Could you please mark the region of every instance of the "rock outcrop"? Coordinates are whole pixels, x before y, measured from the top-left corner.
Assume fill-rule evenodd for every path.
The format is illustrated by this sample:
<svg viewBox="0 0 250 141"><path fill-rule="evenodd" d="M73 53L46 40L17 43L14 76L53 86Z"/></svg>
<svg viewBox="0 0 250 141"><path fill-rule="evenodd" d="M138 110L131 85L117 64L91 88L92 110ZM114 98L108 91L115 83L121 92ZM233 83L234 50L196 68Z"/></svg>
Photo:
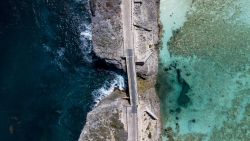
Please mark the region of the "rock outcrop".
<svg viewBox="0 0 250 141"><path fill-rule="evenodd" d="M158 49L157 45L159 42L159 26L158 22L159 10L159 0L135 0L133 17L134 19L134 39L135 59L137 63L136 70L140 80L138 81L139 105L138 110L139 136L139 140L150 141L155 141L160 140L161 127L160 110L160 102L155 90L155 82L158 71ZM108 64L113 64L116 68L126 70L125 65L125 60L121 59L124 57L123 39L122 18L121 8L122 0L90 0L91 11L92 15L93 35L93 51L97 57L103 60ZM115 91L103 100L88 114L85 126L80 136L79 141L127 141L127 136L126 111L126 106L129 106L128 100L123 98L127 96L124 92ZM159 119L154 120L146 111L149 108Z"/></svg>
<svg viewBox="0 0 250 141"><path fill-rule="evenodd" d="M87 120L84 129L83 129L78 141L127 141L127 133L126 112L126 106L129 106L129 102L122 98L126 97L126 93L118 91L115 91L100 102L98 106L88 113ZM138 120L139 140L148 141L159 141L161 137L161 130L160 107L160 102L158 97L156 94L154 87L149 87L141 91L139 91L140 95L140 105L138 108ZM149 109L160 119L155 120L145 111ZM151 84L155 84L152 82L145 82ZM142 83L138 85L143 85Z"/></svg>
<svg viewBox="0 0 250 141"><path fill-rule="evenodd" d="M121 6L122 0L90 0L91 6L93 29L92 28L93 36L93 50L96 56L105 61L109 64L115 65L119 69L125 69L125 63L122 57L124 57L123 39L122 18ZM146 78L157 75L158 65L158 50L156 46L159 42L159 26L158 22L159 6L159 0L143 0L142 2L138 2L134 3L134 24L134 30L135 52L136 60L140 65L137 66L137 71L139 76Z"/></svg>
<svg viewBox="0 0 250 141"><path fill-rule="evenodd" d="M96 56L105 61L109 64L115 65L118 69L122 69L123 67L122 63L123 49L123 33L122 29L121 12L121 1L123 0L90 0L91 9L92 17L92 32L93 50Z"/></svg>
<svg viewBox="0 0 250 141"><path fill-rule="evenodd" d="M127 133L125 129L124 123L125 119L123 117L125 116L123 110L124 110L123 105L127 105L125 104L129 103L121 99L125 94L118 91L116 91L101 101L97 107L92 111L88 113L87 120L86 124L80 136L79 141L126 141L127 139Z"/></svg>
<svg viewBox="0 0 250 141"><path fill-rule="evenodd" d="M138 63L142 63L141 65L137 65L136 71L140 77L147 78L155 77L157 75L158 71L158 46L157 46L159 42L159 30L160 30L158 21L159 11L159 0L143 0L135 3L134 4L134 14L133 18L134 24L133 22L134 28L134 37L136 60Z"/></svg>

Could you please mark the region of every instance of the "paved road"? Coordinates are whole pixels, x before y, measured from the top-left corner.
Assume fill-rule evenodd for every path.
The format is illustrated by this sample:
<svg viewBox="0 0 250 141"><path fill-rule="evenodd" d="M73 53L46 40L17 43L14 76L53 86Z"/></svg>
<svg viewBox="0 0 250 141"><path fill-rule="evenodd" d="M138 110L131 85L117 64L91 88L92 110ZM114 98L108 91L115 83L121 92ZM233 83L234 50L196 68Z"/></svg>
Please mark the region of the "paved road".
<svg viewBox="0 0 250 141"><path fill-rule="evenodd" d="M129 89L130 101L131 107L127 107L127 113L128 133L128 141L138 141L138 116L137 112L138 100L137 88L136 73L135 67L134 50L134 45L133 38L134 40L133 27L132 10L133 4L133 0L123 0L122 3L122 12L123 28L124 48L124 54L126 57L127 72L128 78Z"/></svg>
<svg viewBox="0 0 250 141"><path fill-rule="evenodd" d="M132 20L132 14L131 10L132 4L132 0L122 0L122 14L123 30L124 47L124 53L126 53L126 49L133 49L133 41ZM124 54L125 56L127 55L125 54Z"/></svg>
<svg viewBox="0 0 250 141"><path fill-rule="evenodd" d="M129 80L129 85L130 89L129 94L130 92L130 101L132 108L132 113L137 113L138 98L137 93L137 83L136 78L135 63L134 59L133 50L131 49L127 49L127 55L126 59L127 63L127 72Z"/></svg>
<svg viewBox="0 0 250 141"><path fill-rule="evenodd" d="M128 116L128 120L127 118L128 124L128 141L137 141L138 139L138 123L137 116L138 118L137 109L138 103L137 86L136 75L135 66L133 49L127 49L126 63L127 67L127 71L129 88L130 101L131 107L128 108L128 113L127 111Z"/></svg>

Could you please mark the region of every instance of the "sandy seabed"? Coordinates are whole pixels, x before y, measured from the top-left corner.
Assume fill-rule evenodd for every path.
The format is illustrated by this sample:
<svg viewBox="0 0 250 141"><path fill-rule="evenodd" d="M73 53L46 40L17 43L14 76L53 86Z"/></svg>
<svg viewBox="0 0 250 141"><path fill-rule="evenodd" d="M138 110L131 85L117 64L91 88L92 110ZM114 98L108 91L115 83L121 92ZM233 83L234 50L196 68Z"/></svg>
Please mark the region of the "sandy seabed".
<svg viewBox="0 0 250 141"><path fill-rule="evenodd" d="M162 40L162 48L160 53L159 86L158 91L161 97L162 114L164 117L164 135L163 140L188 140L193 141L197 140L220 141L250 141L250 8L250 1L246 0L182 0L181 2L176 0L161 0L161 13L160 17L163 25L164 33Z"/></svg>

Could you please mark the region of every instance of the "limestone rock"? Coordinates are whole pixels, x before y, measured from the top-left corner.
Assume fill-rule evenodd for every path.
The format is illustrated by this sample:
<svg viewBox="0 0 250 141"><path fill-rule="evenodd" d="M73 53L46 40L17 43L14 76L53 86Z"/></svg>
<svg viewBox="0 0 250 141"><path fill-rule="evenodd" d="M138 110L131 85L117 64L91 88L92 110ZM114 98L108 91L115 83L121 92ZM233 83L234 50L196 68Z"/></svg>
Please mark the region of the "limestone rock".
<svg viewBox="0 0 250 141"><path fill-rule="evenodd" d="M108 63L116 66L116 68L125 70L125 63L122 57L124 57L123 38L122 19L121 6L122 0L90 0L91 10L92 13L93 51L97 57L104 60ZM134 24L135 56L137 62L143 62L143 65L137 65L137 71L140 76L147 78L157 74L158 64L158 48L154 47L159 43L159 26L158 22L159 6L159 0L144 0L138 3L134 3L134 21L133 26Z"/></svg>
<svg viewBox="0 0 250 141"><path fill-rule="evenodd" d="M123 35L121 17L121 0L90 0L91 4L92 19L93 49L95 55L101 59L104 59L107 63L115 65L117 68L122 69L122 61L121 57L123 56Z"/></svg>
<svg viewBox="0 0 250 141"><path fill-rule="evenodd" d="M107 63L115 66L116 68L126 70L125 65L125 61L120 57L124 57L122 20L121 5L122 0L90 0L91 11L92 15L92 31L93 51L96 56ZM134 21L133 26L134 24L135 59L139 65L136 66L136 70L138 75L148 80L155 80L158 72L158 48L156 47L159 42L159 26L158 22L159 10L159 0L144 0L142 1L137 1L134 5L134 11L133 15ZM100 104L88 113L86 124L80 136L79 141L127 141L126 106L129 106L128 100L123 99L122 97L126 97L125 93L118 95L116 91L100 102ZM145 112L145 107L150 108L156 115L160 117L160 103L154 88L155 83L147 84L143 82L139 88L146 88L138 91L142 95L139 99L142 106L138 108L141 120L138 121L143 125L139 127L140 131L139 135L140 139L147 140L160 140L160 132L161 124L160 120L153 121Z"/></svg>
<svg viewBox="0 0 250 141"><path fill-rule="evenodd" d="M94 108L91 112L88 113L87 120L86 124L82 132L78 141L126 141L127 139L127 131L126 133L123 117L123 113L122 111L124 107L123 105L127 102L123 100L122 99L122 95L115 93L113 93L100 102L98 106Z"/></svg>

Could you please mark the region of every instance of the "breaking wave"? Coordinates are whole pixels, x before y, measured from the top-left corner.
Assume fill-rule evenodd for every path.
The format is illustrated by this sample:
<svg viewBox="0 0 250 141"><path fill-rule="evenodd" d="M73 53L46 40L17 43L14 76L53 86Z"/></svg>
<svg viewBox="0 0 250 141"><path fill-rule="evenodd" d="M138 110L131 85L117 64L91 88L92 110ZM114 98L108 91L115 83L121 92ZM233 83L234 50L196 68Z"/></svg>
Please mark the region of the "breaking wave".
<svg viewBox="0 0 250 141"><path fill-rule="evenodd" d="M83 58L86 62L90 63L92 62L92 58L91 54L92 50L92 29L91 24L89 24L83 23L85 24L81 24L79 28L80 32L80 40L81 42L79 47L80 47L83 57Z"/></svg>
<svg viewBox="0 0 250 141"><path fill-rule="evenodd" d="M97 106L100 101L104 98L112 93L115 89L124 90L125 88L125 84L123 76L115 74L115 78L113 80L109 81L106 80L102 86L102 87L93 91L92 94L94 98L94 107Z"/></svg>

